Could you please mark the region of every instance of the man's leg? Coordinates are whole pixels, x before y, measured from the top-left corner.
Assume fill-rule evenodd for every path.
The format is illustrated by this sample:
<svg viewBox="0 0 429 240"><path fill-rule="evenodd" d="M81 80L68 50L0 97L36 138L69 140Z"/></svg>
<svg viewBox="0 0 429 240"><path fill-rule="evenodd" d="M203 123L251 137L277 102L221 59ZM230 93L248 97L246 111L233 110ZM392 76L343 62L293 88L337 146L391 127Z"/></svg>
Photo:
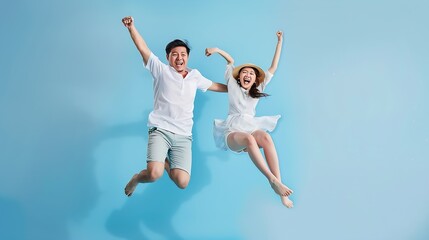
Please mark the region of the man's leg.
<svg viewBox="0 0 429 240"><path fill-rule="evenodd" d="M125 193L127 196L131 196L135 189L138 183L144 183L153 182L160 178L163 174L164 168L164 163L160 162L156 162L152 161L147 163L147 169L142 170L140 173L136 174L135 173L128 183L125 188Z"/></svg>
<svg viewBox="0 0 429 240"><path fill-rule="evenodd" d="M169 140L163 131L163 130L155 128L150 128L148 133L149 133L147 149L147 168L143 170L138 174L134 174L128 183L125 188L125 193L127 196L131 196L136 187L138 183L144 183L153 182L160 178L163 174L164 170L164 160L167 154L169 147Z"/></svg>
<svg viewBox="0 0 429 240"><path fill-rule="evenodd" d="M167 163L165 168L169 174L169 175L172 180L179 188L183 189L187 187L189 183L190 179L191 170L192 162L192 137L190 136L175 135L174 137L175 141L169 152L169 157L170 158L166 159Z"/></svg>
<svg viewBox="0 0 429 240"><path fill-rule="evenodd" d="M190 179L190 175L185 171L181 169L175 168L177 169L171 169L170 172L170 177L173 181L179 188L184 189L188 186Z"/></svg>

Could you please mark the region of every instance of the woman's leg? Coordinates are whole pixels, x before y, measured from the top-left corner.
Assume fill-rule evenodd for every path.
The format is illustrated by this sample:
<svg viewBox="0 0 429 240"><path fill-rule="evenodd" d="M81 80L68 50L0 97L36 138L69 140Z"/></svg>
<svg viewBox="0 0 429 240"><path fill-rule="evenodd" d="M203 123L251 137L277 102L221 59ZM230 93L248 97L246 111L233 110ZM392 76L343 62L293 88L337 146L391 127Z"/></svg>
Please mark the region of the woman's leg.
<svg viewBox="0 0 429 240"><path fill-rule="evenodd" d="M241 132L233 132L228 135L227 142L231 150L236 151L240 151L246 149L251 159L255 165L260 171L269 181L272 187L276 193L282 196L287 196L291 194L291 190L281 183L277 177L272 173L265 163L264 159L260 151L257 143L254 137L250 134L245 133Z"/></svg>
<svg viewBox="0 0 429 240"><path fill-rule="evenodd" d="M278 180L281 181L281 175L279 165L278 156L276 150L275 145L270 135L266 132L261 130L258 130L251 134L254 136L254 137L259 147L263 148L265 156L269 169ZM282 196L282 202L285 206L290 208L293 207L293 202L286 196ZM290 190L291 194L294 191Z"/></svg>
<svg viewBox="0 0 429 240"><path fill-rule="evenodd" d="M281 180L281 176L279 166L278 156L276 150L274 143L270 135L264 131L260 130L256 131L252 133L259 147L263 148L266 160L270 170L279 180Z"/></svg>

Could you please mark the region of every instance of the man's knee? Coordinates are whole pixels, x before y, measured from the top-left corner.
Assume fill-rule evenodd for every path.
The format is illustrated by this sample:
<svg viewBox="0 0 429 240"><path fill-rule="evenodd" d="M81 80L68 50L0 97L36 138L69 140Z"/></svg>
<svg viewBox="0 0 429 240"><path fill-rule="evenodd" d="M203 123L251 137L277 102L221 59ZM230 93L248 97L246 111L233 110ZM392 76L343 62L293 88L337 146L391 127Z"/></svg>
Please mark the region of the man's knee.
<svg viewBox="0 0 429 240"><path fill-rule="evenodd" d="M164 165L162 164L152 164L152 166L148 167L147 171L148 173L148 180L152 182L157 180L158 179L163 175L164 169Z"/></svg>
<svg viewBox="0 0 429 240"><path fill-rule="evenodd" d="M184 179L180 178L182 179L177 179L175 182L178 187L182 189L184 189L188 186L189 182L189 177L188 179Z"/></svg>
<svg viewBox="0 0 429 240"><path fill-rule="evenodd" d="M173 169L171 172L171 177L172 179L179 188L184 189L188 186L190 179L190 177L188 173L182 170L178 169Z"/></svg>

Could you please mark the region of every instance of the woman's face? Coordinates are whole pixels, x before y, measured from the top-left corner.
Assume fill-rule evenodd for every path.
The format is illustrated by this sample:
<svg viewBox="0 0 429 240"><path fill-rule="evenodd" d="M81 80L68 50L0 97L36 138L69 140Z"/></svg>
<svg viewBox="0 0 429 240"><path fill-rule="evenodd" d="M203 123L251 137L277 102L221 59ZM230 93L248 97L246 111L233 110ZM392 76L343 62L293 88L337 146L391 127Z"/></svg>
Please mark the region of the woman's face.
<svg viewBox="0 0 429 240"><path fill-rule="evenodd" d="M241 87L247 90L251 88L251 86L255 83L257 75L256 74L254 69L250 67L245 67L241 69L239 75L239 80L241 84Z"/></svg>

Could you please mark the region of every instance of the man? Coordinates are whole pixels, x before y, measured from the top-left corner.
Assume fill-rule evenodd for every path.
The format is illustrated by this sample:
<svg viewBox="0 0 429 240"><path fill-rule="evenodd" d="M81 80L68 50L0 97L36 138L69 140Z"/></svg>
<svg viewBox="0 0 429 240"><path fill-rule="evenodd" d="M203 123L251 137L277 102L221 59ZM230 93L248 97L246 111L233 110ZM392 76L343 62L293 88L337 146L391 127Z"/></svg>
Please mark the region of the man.
<svg viewBox="0 0 429 240"><path fill-rule="evenodd" d="M143 183L154 182L162 176L165 168L171 178L179 188L183 189L187 187L190 179L192 158L192 134L194 101L197 89L204 91L208 90L220 92L226 92L227 88L225 84L215 83L202 76L198 70L187 67L190 49L186 43L177 39L169 43L166 47L166 55L169 65L163 63L151 52L142 36L139 33L134 25L134 19L130 16L121 19L123 23L128 30L133 41L141 55L145 66L151 73L153 77L154 101L154 107L148 118L149 135L147 153L147 168L134 175L125 187L125 194L130 197L138 184Z"/></svg>

